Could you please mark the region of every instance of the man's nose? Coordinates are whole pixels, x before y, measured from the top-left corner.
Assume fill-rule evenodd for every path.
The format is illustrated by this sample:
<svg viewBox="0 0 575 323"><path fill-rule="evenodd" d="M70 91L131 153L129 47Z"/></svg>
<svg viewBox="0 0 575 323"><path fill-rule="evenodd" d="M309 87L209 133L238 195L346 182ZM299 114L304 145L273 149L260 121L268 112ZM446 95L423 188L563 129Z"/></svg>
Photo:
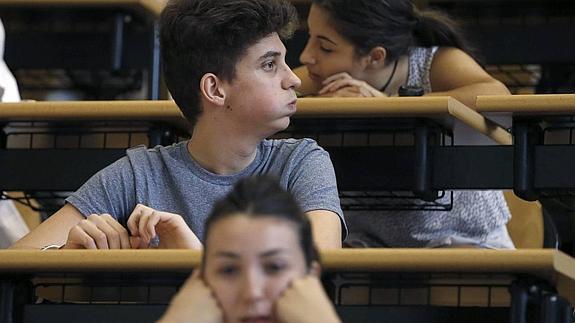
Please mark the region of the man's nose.
<svg viewBox="0 0 575 323"><path fill-rule="evenodd" d="M286 64L286 73L287 73L282 82L282 87L285 89L296 89L300 87L301 85L301 80Z"/></svg>

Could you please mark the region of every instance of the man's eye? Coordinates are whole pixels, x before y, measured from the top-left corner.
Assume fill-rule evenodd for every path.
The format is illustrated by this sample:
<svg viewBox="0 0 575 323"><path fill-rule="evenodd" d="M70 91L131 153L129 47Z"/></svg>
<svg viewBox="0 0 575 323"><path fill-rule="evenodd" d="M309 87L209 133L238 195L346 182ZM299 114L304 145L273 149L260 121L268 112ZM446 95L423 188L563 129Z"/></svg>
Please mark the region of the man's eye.
<svg viewBox="0 0 575 323"><path fill-rule="evenodd" d="M268 62L267 62L263 64L263 69L267 71L273 70L275 67L275 63L272 61Z"/></svg>

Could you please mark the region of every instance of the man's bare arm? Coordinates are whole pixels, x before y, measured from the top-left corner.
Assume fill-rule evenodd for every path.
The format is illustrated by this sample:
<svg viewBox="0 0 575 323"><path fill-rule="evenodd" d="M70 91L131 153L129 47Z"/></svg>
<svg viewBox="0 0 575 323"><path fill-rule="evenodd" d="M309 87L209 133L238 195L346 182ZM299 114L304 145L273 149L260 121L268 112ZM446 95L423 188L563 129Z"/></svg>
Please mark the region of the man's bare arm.
<svg viewBox="0 0 575 323"><path fill-rule="evenodd" d="M76 208L69 204L67 204L21 239L14 243L9 249L40 249L45 246L53 244L62 245L66 243L69 230L85 218Z"/></svg>
<svg viewBox="0 0 575 323"><path fill-rule="evenodd" d="M306 213L311 222L314 241L318 249L327 249L342 248L342 230L340 217L334 212L326 210L313 210Z"/></svg>

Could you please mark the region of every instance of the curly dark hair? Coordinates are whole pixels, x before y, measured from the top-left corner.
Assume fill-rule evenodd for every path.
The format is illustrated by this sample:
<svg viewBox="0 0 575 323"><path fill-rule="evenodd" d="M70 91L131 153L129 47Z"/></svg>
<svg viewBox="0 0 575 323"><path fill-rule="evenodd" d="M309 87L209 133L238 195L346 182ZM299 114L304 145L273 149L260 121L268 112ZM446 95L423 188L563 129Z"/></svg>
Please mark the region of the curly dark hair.
<svg viewBox="0 0 575 323"><path fill-rule="evenodd" d="M160 41L162 53L163 68L166 84L173 98L185 117L190 123L195 124L202 110L200 99L199 83L204 74L213 73L224 80L230 82L235 78L235 66L249 47L275 32L284 40L292 35L297 26L297 14L295 8L286 0L171 0L164 9L160 18Z"/></svg>

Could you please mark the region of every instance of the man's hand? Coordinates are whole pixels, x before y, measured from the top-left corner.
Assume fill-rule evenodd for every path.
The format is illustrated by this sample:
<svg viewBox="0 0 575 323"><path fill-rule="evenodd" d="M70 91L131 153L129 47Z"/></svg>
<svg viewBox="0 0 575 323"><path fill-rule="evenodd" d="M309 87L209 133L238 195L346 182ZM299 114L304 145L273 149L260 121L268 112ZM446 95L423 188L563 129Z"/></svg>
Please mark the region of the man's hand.
<svg viewBox="0 0 575 323"><path fill-rule="evenodd" d="M159 243L158 247L164 249L201 249L202 245L196 235L194 234L180 215L172 213L158 211L139 203L134 209L127 222L128 228L132 236L131 243L133 248L148 248L152 239L159 238Z"/></svg>
<svg viewBox="0 0 575 323"><path fill-rule="evenodd" d="M62 249L130 249L131 247L127 230L109 214L101 214L103 215L92 214L78 223L70 229L66 243Z"/></svg>

